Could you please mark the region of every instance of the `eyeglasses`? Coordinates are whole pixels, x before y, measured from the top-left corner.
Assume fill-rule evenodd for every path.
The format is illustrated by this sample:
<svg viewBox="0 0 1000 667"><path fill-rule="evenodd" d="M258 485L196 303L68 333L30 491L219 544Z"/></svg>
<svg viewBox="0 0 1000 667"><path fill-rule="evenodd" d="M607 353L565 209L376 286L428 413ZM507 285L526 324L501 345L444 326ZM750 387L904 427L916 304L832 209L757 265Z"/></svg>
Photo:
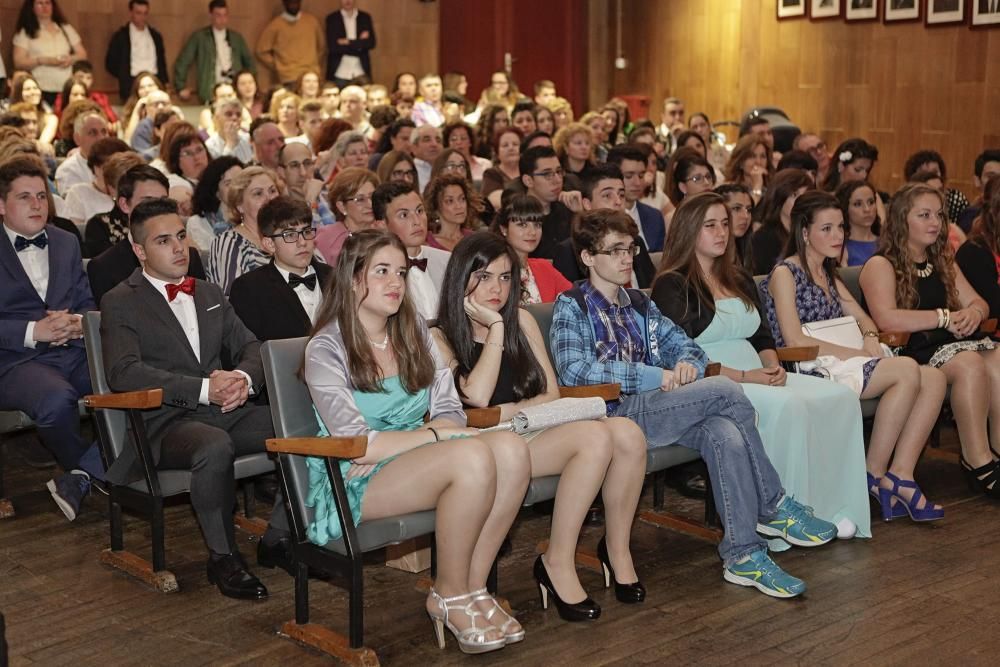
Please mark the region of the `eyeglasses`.
<svg viewBox="0 0 1000 667"><path fill-rule="evenodd" d="M283 165L286 169L299 170L300 168L304 168L308 171L312 170L316 166L316 161L312 159L308 159L303 161L293 161Z"/></svg>
<svg viewBox="0 0 1000 667"><path fill-rule="evenodd" d="M714 179L711 175L703 174L696 174L685 179L684 178L685 182L689 182L697 184L704 182L710 183L714 183Z"/></svg>
<svg viewBox="0 0 1000 667"><path fill-rule="evenodd" d="M182 150L180 151L179 156L182 158L190 158L197 157L205 153L205 148L199 145L193 148Z"/></svg>
<svg viewBox="0 0 1000 667"><path fill-rule="evenodd" d="M356 196L343 199L342 201L346 202L350 202L362 204L371 203L372 199L371 195L360 195Z"/></svg>
<svg viewBox="0 0 1000 667"><path fill-rule="evenodd" d="M291 244L297 242L300 236L305 240L311 240L316 238L318 231L315 227L309 227L308 228L296 229L291 229L285 230L278 234L270 235L269 238L275 239L280 238L285 242Z"/></svg>
<svg viewBox="0 0 1000 667"><path fill-rule="evenodd" d="M619 247L606 250L598 250L592 251L592 254L597 255L607 255L619 260L637 256L640 252L640 247L634 244L626 247Z"/></svg>
<svg viewBox="0 0 1000 667"><path fill-rule="evenodd" d="M540 172L533 172L531 176L546 179L544 180L552 181L563 178L565 171L560 168L553 170L548 170Z"/></svg>

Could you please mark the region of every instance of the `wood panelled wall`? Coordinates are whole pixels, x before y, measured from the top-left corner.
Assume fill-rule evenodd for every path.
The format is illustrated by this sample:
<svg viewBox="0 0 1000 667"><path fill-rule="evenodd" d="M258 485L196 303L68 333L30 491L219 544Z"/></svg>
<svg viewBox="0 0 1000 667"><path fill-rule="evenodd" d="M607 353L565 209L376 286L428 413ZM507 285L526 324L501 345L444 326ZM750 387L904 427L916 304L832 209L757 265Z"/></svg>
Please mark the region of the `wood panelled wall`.
<svg viewBox="0 0 1000 667"><path fill-rule="evenodd" d="M967 26L926 28L922 22L887 24L880 22L846 23L841 19L812 22L806 19L777 21L774 0L671 0L667 2L623 0L623 44L629 67L623 71L613 70L608 93L645 93L652 97L652 114L657 121L664 97L672 94L685 100L688 114L703 109L713 120L736 119L753 106L780 106L800 127L819 133L832 148L850 136L861 136L878 145L881 158L872 178L890 192L900 185L905 158L920 147L938 150L947 161L950 184L972 194L972 161L986 147L1000 147L1000 29L972 30ZM612 23L608 43L614 49L614 27ZM610 50L605 60L612 62L616 54Z"/></svg>
<svg viewBox="0 0 1000 667"><path fill-rule="evenodd" d="M436 71L438 50L438 3L415 0L362 0L359 4L362 9L372 14L375 24L377 47L371 54L375 80L390 86L396 71L407 70L419 72ZM128 0L58 0L70 23L79 31L97 74L97 86L102 90L117 91L117 85L104 70L103 64L111 34L128 21ZM172 73L173 63L191 32L208 24L208 0L150 0L152 25L163 34L168 63ZM229 0L230 27L244 35L252 51L265 25L283 10L280 0ZM0 48L9 73L12 69L11 42L18 13L23 0L0 0L0 28L3 40ZM303 10L317 16L322 24L327 14L340 8L340 0L303 0ZM262 74L262 85L270 84L270 74Z"/></svg>

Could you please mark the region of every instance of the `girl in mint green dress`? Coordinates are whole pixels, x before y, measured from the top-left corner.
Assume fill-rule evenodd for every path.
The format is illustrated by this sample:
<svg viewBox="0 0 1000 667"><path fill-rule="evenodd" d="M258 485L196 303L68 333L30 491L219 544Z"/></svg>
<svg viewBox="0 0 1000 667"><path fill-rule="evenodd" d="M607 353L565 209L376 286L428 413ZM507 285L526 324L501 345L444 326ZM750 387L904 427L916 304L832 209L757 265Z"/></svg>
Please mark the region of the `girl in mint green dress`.
<svg viewBox="0 0 1000 667"><path fill-rule="evenodd" d="M483 434L469 428L450 372L433 345L425 324L410 301L406 291L407 251L396 236L378 229L352 234L343 247L333 279L329 282L311 340L307 343L303 370L318 419L320 435L367 437L367 450L361 457L342 463L353 524L434 509L438 572L425 607L434 624L439 646L444 647L444 628L449 628L464 653L493 651L524 638L524 629L486 592L486 579L501 543L515 517L528 485L530 469L525 441L511 432ZM306 532L311 541L322 546L341 537L340 518L335 509L323 458L311 459L308 503L315 512ZM392 200L407 198L418 195L407 189Z"/></svg>
<svg viewBox="0 0 1000 667"><path fill-rule="evenodd" d="M858 396L848 388L822 378L786 373L778 363L774 342L766 321L762 321L756 288L751 277L736 266L724 198L707 192L677 210L667 238L663 269L653 285L652 298L663 313L686 331L705 351L711 361L723 364L723 374L738 382L758 413L758 426L766 451L789 493L838 525L842 537L871 537L861 410ZM696 288L692 274L696 275L704 289ZM715 269L716 262L729 267L730 271ZM772 549L784 546L771 541Z"/></svg>

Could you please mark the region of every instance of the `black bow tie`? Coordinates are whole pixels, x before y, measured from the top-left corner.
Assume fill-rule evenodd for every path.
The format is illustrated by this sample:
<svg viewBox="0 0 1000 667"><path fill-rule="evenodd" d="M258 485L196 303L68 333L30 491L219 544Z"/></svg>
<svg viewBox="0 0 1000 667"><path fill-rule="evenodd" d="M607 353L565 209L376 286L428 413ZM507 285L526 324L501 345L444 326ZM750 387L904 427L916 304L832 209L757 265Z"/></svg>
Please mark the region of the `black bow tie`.
<svg viewBox="0 0 1000 667"><path fill-rule="evenodd" d="M416 268L426 273L428 261L427 258L408 258L408 268Z"/></svg>
<svg viewBox="0 0 1000 667"><path fill-rule="evenodd" d="M41 249L46 249L48 242L46 233L43 233L31 239L28 239L20 235L16 236L14 243L14 247L17 252L20 252L28 248L33 245Z"/></svg>
<svg viewBox="0 0 1000 667"><path fill-rule="evenodd" d="M305 276L300 276L291 272L289 275L289 285L293 290L300 285L304 285L309 291L313 291L315 289L317 281L317 277L315 273Z"/></svg>

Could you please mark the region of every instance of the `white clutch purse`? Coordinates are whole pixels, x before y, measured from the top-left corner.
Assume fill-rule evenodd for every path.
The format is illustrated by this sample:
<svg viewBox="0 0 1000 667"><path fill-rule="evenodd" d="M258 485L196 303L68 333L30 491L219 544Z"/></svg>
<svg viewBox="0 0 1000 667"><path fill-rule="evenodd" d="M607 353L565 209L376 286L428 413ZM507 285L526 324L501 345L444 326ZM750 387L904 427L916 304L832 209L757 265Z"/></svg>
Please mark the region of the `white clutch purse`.
<svg viewBox="0 0 1000 667"><path fill-rule="evenodd" d="M833 344L854 349L862 349L864 345L864 338L857 321L852 315L843 317L807 323L802 325L802 334Z"/></svg>
<svg viewBox="0 0 1000 667"><path fill-rule="evenodd" d="M600 419L606 417L606 405L604 400L598 396L588 398L563 398L543 404L522 409L515 414L510 421L502 422L493 427L482 429L484 431L512 431L519 434L524 434L576 421Z"/></svg>

